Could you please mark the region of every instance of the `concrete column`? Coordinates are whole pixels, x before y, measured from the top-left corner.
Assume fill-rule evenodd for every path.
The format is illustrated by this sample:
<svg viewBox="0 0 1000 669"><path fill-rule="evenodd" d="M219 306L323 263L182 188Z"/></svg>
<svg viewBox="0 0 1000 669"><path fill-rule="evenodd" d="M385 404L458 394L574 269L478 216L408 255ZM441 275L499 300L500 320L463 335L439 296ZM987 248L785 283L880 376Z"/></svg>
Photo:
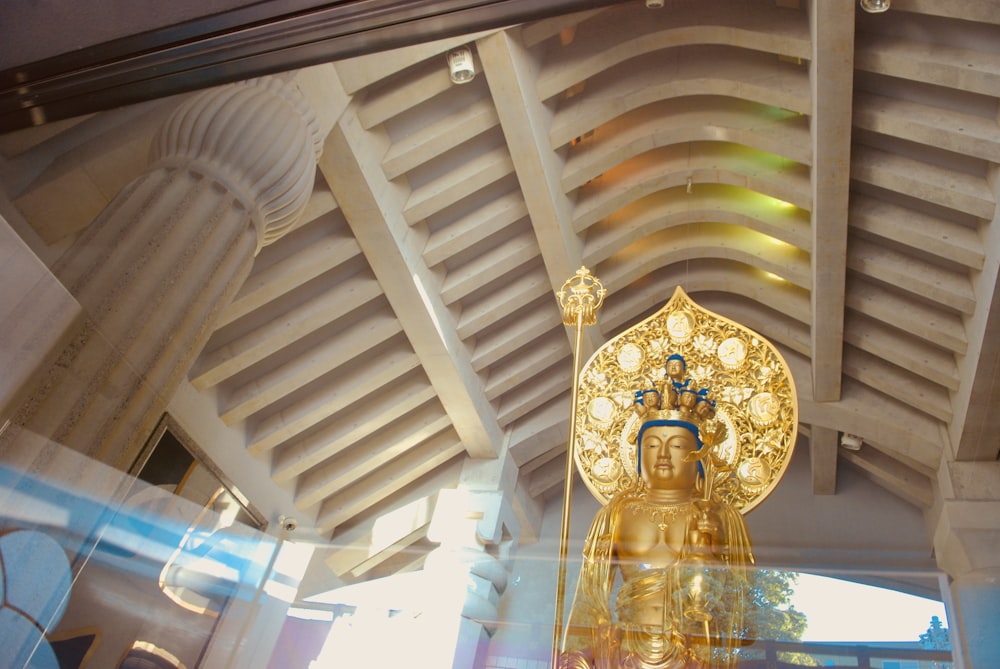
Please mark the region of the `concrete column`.
<svg viewBox="0 0 1000 669"><path fill-rule="evenodd" d="M177 385L205 343L217 314L227 305L248 275L256 250L281 236L302 213L310 196L324 134L299 87L287 79L267 77L204 91L185 100L154 139L150 167L121 191L51 270L81 306L85 317L74 323L54 361L45 363L32 374L31 387L17 396L28 398L4 417L13 423L0 438L0 460L29 471L46 470L45 446L50 440L122 469L127 468L143 445Z"/></svg>
<svg viewBox="0 0 1000 669"><path fill-rule="evenodd" d="M448 592L462 603L437 629L442 631L441 637L428 645L447 651L450 660L434 666L449 666L465 669L484 666L490 637L497 628L491 621L499 621L498 603L506 588L512 537L517 535L513 511L501 491L441 490L428 533L428 539L441 544L427 557L424 570L433 583L455 585Z"/></svg>
<svg viewBox="0 0 1000 669"><path fill-rule="evenodd" d="M941 464L938 479L938 498L933 521L935 554L938 564L950 577L952 601L949 613L956 654L961 653L966 660L965 669L988 669L1000 666L1000 638L996 633L996 622L1000 616L1000 498L1000 462L960 462L948 460Z"/></svg>
<svg viewBox="0 0 1000 669"><path fill-rule="evenodd" d="M955 608L952 625L957 628L959 632L957 641L961 644L965 660L965 669L988 669L1000 666L1000 637L997 633L996 624L1000 616L1000 569L987 569L967 573L952 580L951 587L952 600Z"/></svg>

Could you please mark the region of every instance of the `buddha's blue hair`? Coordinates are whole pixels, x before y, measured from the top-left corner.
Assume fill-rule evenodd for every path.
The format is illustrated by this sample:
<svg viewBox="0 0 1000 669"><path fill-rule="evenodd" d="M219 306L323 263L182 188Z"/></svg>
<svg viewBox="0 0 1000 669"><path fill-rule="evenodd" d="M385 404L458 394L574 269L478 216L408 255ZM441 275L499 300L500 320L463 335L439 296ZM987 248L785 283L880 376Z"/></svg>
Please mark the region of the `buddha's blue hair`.
<svg viewBox="0 0 1000 669"><path fill-rule="evenodd" d="M702 449L703 443L700 437L698 428L692 423L686 421L669 419L655 419L644 422L640 427L636 441L637 447L637 454L638 472L641 477L641 463L642 457L641 448L642 438L644 433L647 428L661 426L682 427L689 430L694 436L696 442L697 450ZM698 468L699 474L704 478L704 470L701 461L698 461Z"/></svg>

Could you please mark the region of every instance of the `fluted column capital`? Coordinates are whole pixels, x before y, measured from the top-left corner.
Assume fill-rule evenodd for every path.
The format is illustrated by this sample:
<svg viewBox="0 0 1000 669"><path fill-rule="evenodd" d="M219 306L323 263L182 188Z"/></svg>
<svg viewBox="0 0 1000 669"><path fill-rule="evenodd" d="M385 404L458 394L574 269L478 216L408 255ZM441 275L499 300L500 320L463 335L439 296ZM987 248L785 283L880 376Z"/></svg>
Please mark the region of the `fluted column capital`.
<svg viewBox="0 0 1000 669"><path fill-rule="evenodd" d="M311 195L316 166L324 141L315 113L299 90L281 78L268 76L205 90L185 100L164 124L153 141L151 156L153 167L180 167L197 172L220 183L246 207L257 230L257 250L281 237L303 212Z"/></svg>

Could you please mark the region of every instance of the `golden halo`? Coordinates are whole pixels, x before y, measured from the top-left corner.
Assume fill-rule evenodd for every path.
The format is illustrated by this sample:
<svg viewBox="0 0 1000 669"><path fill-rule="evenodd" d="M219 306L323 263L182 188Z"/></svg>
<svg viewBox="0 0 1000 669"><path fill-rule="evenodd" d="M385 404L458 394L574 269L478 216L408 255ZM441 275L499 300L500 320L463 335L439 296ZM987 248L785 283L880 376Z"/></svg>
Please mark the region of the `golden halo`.
<svg viewBox="0 0 1000 669"><path fill-rule="evenodd" d="M582 368L576 407L577 433L574 459L585 483L598 500L605 504L614 494L634 486L637 480L634 435L640 425L631 408L634 391L649 387L664 376L666 357L676 353L684 357L688 374L713 391L717 401L717 418L726 424L727 436L714 453L725 465L713 487L713 495L746 513L762 501L778 482L789 464L797 433L797 397L789 368L773 344L750 329L700 307L678 286L671 300L655 314L604 344Z"/></svg>

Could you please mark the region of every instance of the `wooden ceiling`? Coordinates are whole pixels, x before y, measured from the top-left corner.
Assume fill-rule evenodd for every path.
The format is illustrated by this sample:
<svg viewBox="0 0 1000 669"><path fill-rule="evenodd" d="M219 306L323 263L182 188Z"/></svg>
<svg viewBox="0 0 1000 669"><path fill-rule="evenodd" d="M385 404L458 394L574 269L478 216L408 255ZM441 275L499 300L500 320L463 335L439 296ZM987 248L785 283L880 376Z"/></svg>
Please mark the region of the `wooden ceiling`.
<svg viewBox="0 0 1000 669"><path fill-rule="evenodd" d="M610 289L597 326L586 329L586 351L659 308L679 283L697 302L763 333L780 347L796 374L803 433L811 437L814 487L832 493L838 458L859 467L883 487L923 509L933 504L932 480L949 443L962 459L997 459L998 439L986 431L989 410L968 399L997 383L983 356L996 355L992 319L1000 246L995 200L1000 159L1000 12L993 3L896 0L886 15L853 14L851 3L738 0L679 0L658 11L632 2L340 61L319 71L338 80L346 107L327 140L308 215L292 233L261 251L247 284L224 314L189 377L194 387L216 399L221 421L245 436L245 449L270 466L274 484L294 489L295 504L325 538L348 544L368 532L380 513L457 482L465 458L511 457L521 495L540 501L562 490L574 334L562 325L554 291L584 264ZM463 43L474 52L477 76L465 85L450 83L444 56ZM340 562L355 578L405 566L397 545L380 560ZM839 432L860 435L867 445L858 453L837 448ZM34 225L29 201L14 201ZM73 122L50 132L75 132ZM419 530L405 544L422 542Z"/></svg>

